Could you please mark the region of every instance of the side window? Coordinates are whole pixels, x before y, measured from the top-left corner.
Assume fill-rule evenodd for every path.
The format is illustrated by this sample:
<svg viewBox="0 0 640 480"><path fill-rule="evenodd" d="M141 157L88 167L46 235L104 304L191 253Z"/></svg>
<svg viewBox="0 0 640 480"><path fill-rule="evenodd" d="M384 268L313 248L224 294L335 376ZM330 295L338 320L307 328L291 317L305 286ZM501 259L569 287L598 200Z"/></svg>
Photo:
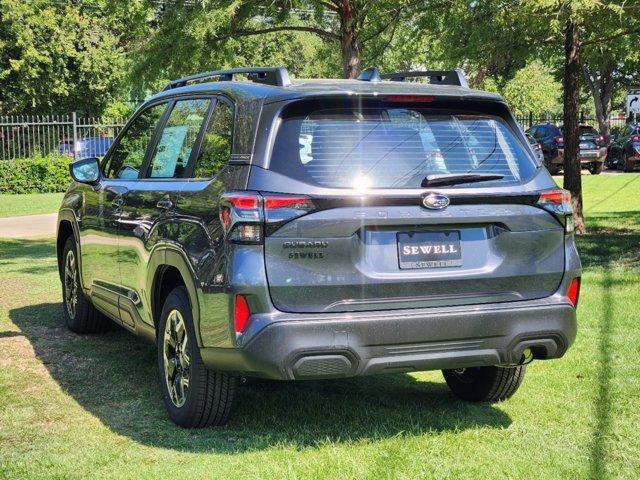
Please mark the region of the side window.
<svg viewBox="0 0 640 480"><path fill-rule="evenodd" d="M207 111L211 103L209 99L190 99L176 102L170 114L154 151L148 177L153 178L181 178L189 166L190 156Z"/></svg>
<svg viewBox="0 0 640 480"><path fill-rule="evenodd" d="M127 129L119 141L114 150L108 159L104 169L105 176L108 178L131 179L136 179L143 164L146 150L157 123L165 110L166 104L159 104L148 109L139 115Z"/></svg>
<svg viewBox="0 0 640 480"><path fill-rule="evenodd" d="M228 162L232 146L233 118L233 109L226 102L218 101L218 102L205 132L194 172L194 178L208 178L212 177L220 171Z"/></svg>

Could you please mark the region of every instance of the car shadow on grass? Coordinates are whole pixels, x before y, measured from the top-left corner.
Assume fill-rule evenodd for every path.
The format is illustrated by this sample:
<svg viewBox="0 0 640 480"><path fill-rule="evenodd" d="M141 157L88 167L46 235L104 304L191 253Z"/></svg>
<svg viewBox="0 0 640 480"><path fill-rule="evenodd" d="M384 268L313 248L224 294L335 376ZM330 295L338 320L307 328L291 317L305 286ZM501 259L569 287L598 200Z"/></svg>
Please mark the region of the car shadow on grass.
<svg viewBox="0 0 640 480"><path fill-rule="evenodd" d="M456 400L443 382L423 382L405 373L352 379L297 382L284 382L252 380L240 386L238 404L229 424L221 428L187 430L174 426L166 415L158 388L155 347L120 329L100 335L82 336L71 333L65 327L60 304L44 303L10 310L9 316L31 343L37 357L46 367L54 380L86 410L100 419L109 429L143 444L186 451L234 452L265 449L277 445L305 448L333 442L355 442L399 436L417 436L430 431L459 431L472 428L506 428L511 422L509 416L498 407L485 404L469 404Z"/></svg>

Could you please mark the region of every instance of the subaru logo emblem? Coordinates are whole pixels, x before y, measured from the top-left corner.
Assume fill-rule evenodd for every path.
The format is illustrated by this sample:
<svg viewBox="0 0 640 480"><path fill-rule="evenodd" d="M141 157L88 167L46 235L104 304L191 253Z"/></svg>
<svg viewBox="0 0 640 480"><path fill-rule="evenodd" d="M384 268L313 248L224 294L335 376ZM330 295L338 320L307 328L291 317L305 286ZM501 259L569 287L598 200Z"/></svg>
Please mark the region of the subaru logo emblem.
<svg viewBox="0 0 640 480"><path fill-rule="evenodd" d="M436 193L430 193L424 197L422 202L424 206L429 209L442 209L446 207L451 203L448 197L444 195Z"/></svg>

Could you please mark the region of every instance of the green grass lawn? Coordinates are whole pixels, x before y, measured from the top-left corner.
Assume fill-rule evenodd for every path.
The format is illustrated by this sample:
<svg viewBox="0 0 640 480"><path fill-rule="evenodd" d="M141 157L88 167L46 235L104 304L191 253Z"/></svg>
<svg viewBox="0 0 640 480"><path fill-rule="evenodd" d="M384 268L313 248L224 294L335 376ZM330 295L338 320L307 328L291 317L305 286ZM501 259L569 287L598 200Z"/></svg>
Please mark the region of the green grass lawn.
<svg viewBox="0 0 640 480"><path fill-rule="evenodd" d="M34 194L0 194L0 218L4 217L50 213L58 212L64 193L36 193Z"/></svg>
<svg viewBox="0 0 640 480"><path fill-rule="evenodd" d="M67 331L63 324L53 245L48 240L0 241L0 470L0 478L315 478L467 478L570 479L637 478L640 464L640 174L585 177L585 206L590 233L578 239L584 270L577 342L562 360L531 363L521 389L511 400L495 405L468 405L453 398L438 372L390 375L349 380L296 383L251 382L241 386L241 402L227 427L189 431L174 426L166 416L157 385L154 348L121 330L94 336L78 336Z"/></svg>

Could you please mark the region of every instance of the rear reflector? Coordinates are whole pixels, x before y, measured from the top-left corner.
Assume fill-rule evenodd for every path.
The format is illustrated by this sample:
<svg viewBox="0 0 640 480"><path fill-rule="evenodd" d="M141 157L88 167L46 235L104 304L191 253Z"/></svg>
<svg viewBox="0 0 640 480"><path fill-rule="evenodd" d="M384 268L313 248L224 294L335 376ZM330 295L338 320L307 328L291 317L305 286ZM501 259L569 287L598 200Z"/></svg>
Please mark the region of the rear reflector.
<svg viewBox="0 0 640 480"><path fill-rule="evenodd" d="M248 323L250 315L250 310L245 296L238 294L235 298L234 318L235 324L235 329L236 333L242 333L245 329Z"/></svg>
<svg viewBox="0 0 640 480"><path fill-rule="evenodd" d="M576 308L579 299L580 287L580 277L575 277L571 282L568 289L567 296L572 305Z"/></svg>

